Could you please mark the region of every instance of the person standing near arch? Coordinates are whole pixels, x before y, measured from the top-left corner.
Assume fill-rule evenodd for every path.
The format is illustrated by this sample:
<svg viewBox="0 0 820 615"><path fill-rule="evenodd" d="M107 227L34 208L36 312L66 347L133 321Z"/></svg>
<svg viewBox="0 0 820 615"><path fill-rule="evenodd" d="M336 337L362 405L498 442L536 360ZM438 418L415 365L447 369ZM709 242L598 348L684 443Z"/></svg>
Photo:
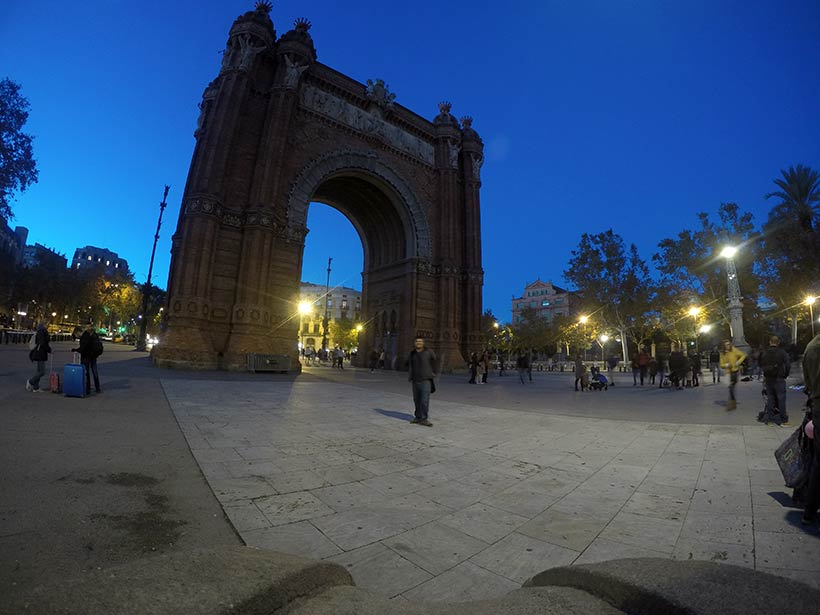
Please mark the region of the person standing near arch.
<svg viewBox="0 0 820 615"><path fill-rule="evenodd" d="M429 397L435 390L435 380L437 372L437 359L435 353L425 347L424 340L419 337L414 340L414 350L410 352L408 359L409 374L408 379L412 384L413 397L415 409L415 417L409 422L431 427L432 423L428 420L429 410Z"/></svg>

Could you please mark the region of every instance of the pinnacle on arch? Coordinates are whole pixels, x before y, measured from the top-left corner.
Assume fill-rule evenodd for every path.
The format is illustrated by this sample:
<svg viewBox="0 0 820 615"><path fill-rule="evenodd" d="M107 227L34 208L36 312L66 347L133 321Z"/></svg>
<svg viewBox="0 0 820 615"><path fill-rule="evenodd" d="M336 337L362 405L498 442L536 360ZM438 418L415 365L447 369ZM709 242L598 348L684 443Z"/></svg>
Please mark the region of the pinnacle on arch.
<svg viewBox="0 0 820 615"><path fill-rule="evenodd" d="M294 22L294 27L297 32L307 32L311 28L312 24L308 19L304 18L297 18Z"/></svg>
<svg viewBox="0 0 820 615"><path fill-rule="evenodd" d="M438 104L438 106L440 113L445 114L449 114L450 111L452 107L452 104L448 101L443 101Z"/></svg>
<svg viewBox="0 0 820 615"><path fill-rule="evenodd" d="M460 121L465 128L471 128L472 123L474 119L470 116L463 116Z"/></svg>
<svg viewBox="0 0 820 615"><path fill-rule="evenodd" d="M255 11L260 13L269 14L272 9L272 3L268 0L258 0L255 4Z"/></svg>

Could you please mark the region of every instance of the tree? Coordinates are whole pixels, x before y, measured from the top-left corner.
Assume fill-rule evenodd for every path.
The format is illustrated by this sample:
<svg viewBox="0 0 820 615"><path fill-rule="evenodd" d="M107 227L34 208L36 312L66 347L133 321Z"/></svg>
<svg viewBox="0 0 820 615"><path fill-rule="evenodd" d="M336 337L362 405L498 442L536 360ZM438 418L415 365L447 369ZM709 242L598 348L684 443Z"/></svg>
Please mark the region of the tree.
<svg viewBox="0 0 820 615"><path fill-rule="evenodd" d="M780 190L766 195L767 198L777 197L779 201L769 213L768 219L763 228L764 242L762 276L764 294L775 303L791 322L792 343L797 343L797 323L802 311L809 312L802 300L809 294L820 294L820 258L810 256L820 254L820 174L808 167L798 165L781 172L783 178L773 180Z"/></svg>
<svg viewBox="0 0 820 615"><path fill-rule="evenodd" d="M32 145L33 137L23 132L22 129L28 118L29 101L20 94L20 86L6 77L0 83L0 217L6 222L14 216L10 204L16 192L24 192L30 185L38 181L38 172L33 155Z"/></svg>
<svg viewBox="0 0 820 615"><path fill-rule="evenodd" d="M675 239L667 238L658 243L660 252L651 257L661 275L658 310L673 319L682 317L681 310L686 300L713 311L725 324L730 322L726 301L727 291L727 276L724 259L719 256L723 246L732 245L740 247L734 259L742 292L748 306L755 303L760 283L755 268L760 250L760 233L756 230L751 213L741 213L738 206L733 203L722 203L718 210L718 220L714 223L705 212L697 213L699 227L695 230L682 230ZM667 319L663 326L670 325Z"/></svg>
<svg viewBox="0 0 820 615"><path fill-rule="evenodd" d="M647 339L651 331L649 316L652 310L654 291L647 265L640 257L634 244L627 250L621 237L611 230L594 235L583 234L577 249L572 251L569 267L563 276L583 294L583 304L590 319L594 318L598 329L610 328L620 333L623 353L627 357L627 338L632 339L637 346Z"/></svg>
<svg viewBox="0 0 820 615"><path fill-rule="evenodd" d="M521 321L512 325L512 329L519 349L536 350L540 352L548 353L548 347L553 345L551 343L551 330L549 322L539 314L535 308L527 307L522 310L521 315ZM547 354L554 354L554 352Z"/></svg>
<svg viewBox="0 0 820 615"><path fill-rule="evenodd" d="M354 322L346 317L330 320L330 336L334 343L344 349L350 349L356 346L358 342L358 331Z"/></svg>

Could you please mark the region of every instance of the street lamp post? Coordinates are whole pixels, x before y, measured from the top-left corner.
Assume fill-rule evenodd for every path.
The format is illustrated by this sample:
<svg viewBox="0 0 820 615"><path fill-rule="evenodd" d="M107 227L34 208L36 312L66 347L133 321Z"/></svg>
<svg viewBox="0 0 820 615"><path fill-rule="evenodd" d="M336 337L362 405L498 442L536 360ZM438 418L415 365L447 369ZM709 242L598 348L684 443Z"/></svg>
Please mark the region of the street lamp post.
<svg viewBox="0 0 820 615"><path fill-rule="evenodd" d="M599 339L601 344L601 351L602 363L606 364L605 363L605 345L610 338L607 334L602 334Z"/></svg>
<svg viewBox="0 0 820 615"><path fill-rule="evenodd" d="M162 218L163 213L166 206L166 199L171 186L165 185L164 190L163 199L160 204L160 212L153 244L147 279L143 289L142 314L140 325L139 337L137 341L136 350L141 351L146 351L147 314L148 304L151 287L151 280L157 242L158 241Z"/></svg>
<svg viewBox="0 0 820 615"><path fill-rule="evenodd" d="M694 322L695 338L695 351L699 353L699 335L697 323L698 323L698 317L701 311L701 307L693 306L686 312L692 317Z"/></svg>
<svg viewBox="0 0 820 615"><path fill-rule="evenodd" d="M329 307L328 303L329 299L329 282L330 278L332 257L328 258L328 262L326 288L326 293L324 298L325 304L325 310L323 322L322 350L327 351L327 344L329 329Z"/></svg>
<svg viewBox="0 0 820 615"><path fill-rule="evenodd" d="M730 318L730 329L732 340L732 345L746 352L750 351L750 345L746 342L743 328L741 295L734 257L738 251L736 247L728 246L722 250L720 255L726 259L728 294L727 298Z"/></svg>
<svg viewBox="0 0 820 615"><path fill-rule="evenodd" d="M817 301L817 297L813 296L810 296L805 299L805 304L808 305L810 312L811 326L811 330L812 340L815 336L815 326L813 312L813 304Z"/></svg>

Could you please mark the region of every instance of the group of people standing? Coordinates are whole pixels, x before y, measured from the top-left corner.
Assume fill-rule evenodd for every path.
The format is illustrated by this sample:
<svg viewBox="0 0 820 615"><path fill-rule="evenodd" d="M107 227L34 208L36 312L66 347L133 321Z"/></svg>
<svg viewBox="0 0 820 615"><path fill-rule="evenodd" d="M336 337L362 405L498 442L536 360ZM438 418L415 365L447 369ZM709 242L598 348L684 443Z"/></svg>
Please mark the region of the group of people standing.
<svg viewBox="0 0 820 615"><path fill-rule="evenodd" d="M474 352L471 355L469 363L470 377L468 381L469 384L486 384L489 372L491 368L491 360L489 351L484 350L481 354Z"/></svg>
<svg viewBox="0 0 820 615"><path fill-rule="evenodd" d="M102 393L97 364L97 360L103 351L102 341L94 327L90 321L87 327L80 337L78 348L73 348L72 352L79 353L81 362L84 367L86 395L91 392L91 381L92 375L96 393ZM50 336L44 323L40 323L37 327L29 355L31 362L35 364L35 374L26 380L26 390L30 392L42 392L40 382L46 371L45 365L53 351L50 345Z"/></svg>

